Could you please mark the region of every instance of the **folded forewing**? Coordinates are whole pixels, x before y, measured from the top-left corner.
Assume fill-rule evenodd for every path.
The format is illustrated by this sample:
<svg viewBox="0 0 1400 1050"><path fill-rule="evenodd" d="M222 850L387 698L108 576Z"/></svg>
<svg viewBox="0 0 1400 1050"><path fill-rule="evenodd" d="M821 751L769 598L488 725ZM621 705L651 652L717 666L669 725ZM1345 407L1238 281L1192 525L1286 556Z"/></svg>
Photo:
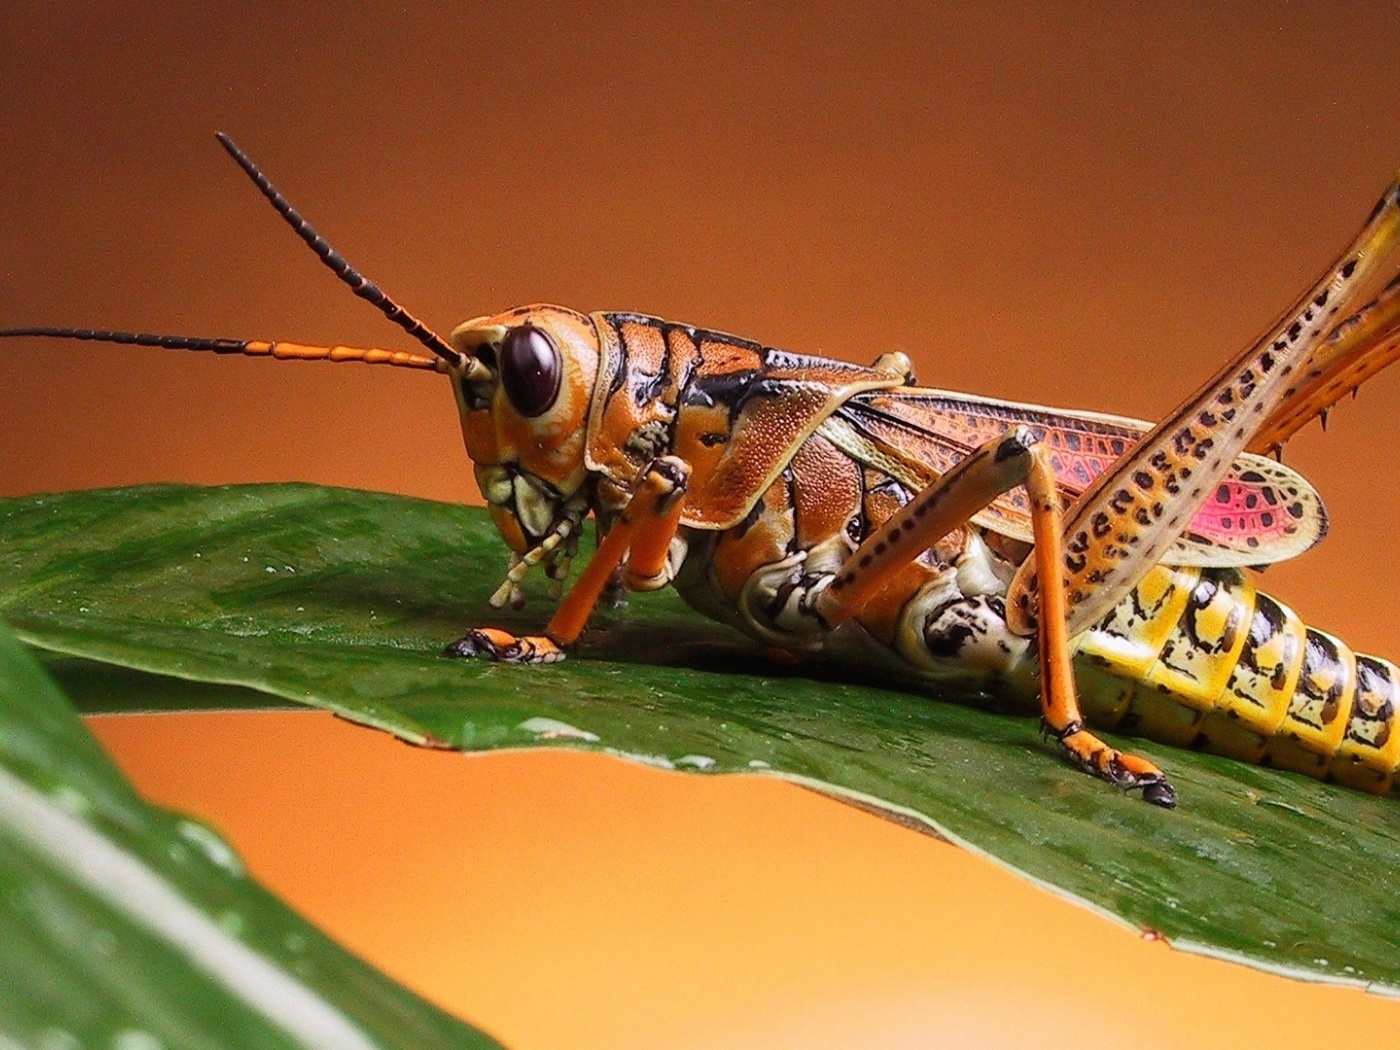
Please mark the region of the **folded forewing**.
<svg viewBox="0 0 1400 1050"><path fill-rule="evenodd" d="M821 432L867 466L881 470L915 492L945 472L976 447L1016 425L1024 425L1052 450L1052 463L1067 506L1116 460L1133 447L1152 425L1133 418L1007 402L941 390L906 387L860 394L845 402ZM1171 565L1238 566L1262 565L1290 558L1317 543L1326 532L1326 513L1314 488L1294 470L1263 456L1243 453L1162 560ZM997 533L1029 542L1032 530L1025 492L1020 488L1005 494L973 520Z"/></svg>

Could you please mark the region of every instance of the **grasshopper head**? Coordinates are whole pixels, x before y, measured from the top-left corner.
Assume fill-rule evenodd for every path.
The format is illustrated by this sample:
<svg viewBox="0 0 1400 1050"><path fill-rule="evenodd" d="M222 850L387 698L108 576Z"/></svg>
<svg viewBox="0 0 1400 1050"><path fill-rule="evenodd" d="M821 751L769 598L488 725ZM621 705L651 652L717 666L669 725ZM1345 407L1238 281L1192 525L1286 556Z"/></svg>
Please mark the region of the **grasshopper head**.
<svg viewBox="0 0 1400 1050"><path fill-rule="evenodd" d="M563 517L566 504L579 495L587 479L585 447L588 414L599 363L599 339L593 322L585 315L561 307L536 305L462 322L450 335L449 342L463 360L451 368L467 451L475 465L477 482L503 537L518 554L538 545Z"/></svg>

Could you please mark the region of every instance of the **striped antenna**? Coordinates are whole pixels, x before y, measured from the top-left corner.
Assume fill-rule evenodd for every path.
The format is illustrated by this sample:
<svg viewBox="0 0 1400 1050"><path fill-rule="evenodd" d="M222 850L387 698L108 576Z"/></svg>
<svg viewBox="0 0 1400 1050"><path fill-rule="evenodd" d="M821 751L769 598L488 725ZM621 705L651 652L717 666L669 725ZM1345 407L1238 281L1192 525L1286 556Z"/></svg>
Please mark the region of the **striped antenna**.
<svg viewBox="0 0 1400 1050"><path fill-rule="evenodd" d="M254 356L270 356L277 359L300 360L360 361L369 364L384 364L401 367L447 372L449 364L439 359L402 351L340 346L321 347L294 343L179 336L63 327L20 327L0 330L0 337L44 337L96 341L109 343Z"/></svg>
<svg viewBox="0 0 1400 1050"><path fill-rule="evenodd" d="M374 305L390 320L399 326L434 354L450 365L461 366L465 357L429 328L394 301L377 286L357 271L316 232L225 133L219 132L215 134L220 143L296 233L341 280L349 286L353 293Z"/></svg>

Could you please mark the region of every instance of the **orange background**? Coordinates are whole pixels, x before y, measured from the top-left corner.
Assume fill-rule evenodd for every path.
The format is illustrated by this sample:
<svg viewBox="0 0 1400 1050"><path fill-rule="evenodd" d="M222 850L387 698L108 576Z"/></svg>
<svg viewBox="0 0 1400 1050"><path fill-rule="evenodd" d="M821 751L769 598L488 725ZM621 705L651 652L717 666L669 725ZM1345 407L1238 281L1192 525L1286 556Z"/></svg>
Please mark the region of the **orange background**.
<svg viewBox="0 0 1400 1050"><path fill-rule="evenodd" d="M1132 14L1117 6L763 5L661 10L652 5L296 5L14 4L0 29L0 324L75 324L185 333L406 346L394 329L322 271L211 141L228 130L343 253L436 327L526 301L641 310L862 362L893 346L908 349L925 384L1155 418L1273 318L1351 234L1400 160L1393 117L1400 87L1393 5L1171 7ZM1400 1006L1343 990L1315 989L1169 953L933 842L775 783L668 776L586 756L425 756L311 715L227 719L104 720L99 731L148 792L225 826L264 879L353 948L519 1046L924 1045L932 1032L977 1032L980 1045L1068 1046L1067 1017L1090 1006L1149 1045L1320 1039L1354 1017L1356 1041L1396 1030ZM15 341L0 348L0 494L149 481L311 480L459 500L475 497L447 391L425 375ZM1400 656L1392 597L1399 551L1388 451L1400 435L1400 381L1385 376L1288 450L1328 500L1334 530L1324 547L1267 575L1270 590L1361 648Z"/></svg>

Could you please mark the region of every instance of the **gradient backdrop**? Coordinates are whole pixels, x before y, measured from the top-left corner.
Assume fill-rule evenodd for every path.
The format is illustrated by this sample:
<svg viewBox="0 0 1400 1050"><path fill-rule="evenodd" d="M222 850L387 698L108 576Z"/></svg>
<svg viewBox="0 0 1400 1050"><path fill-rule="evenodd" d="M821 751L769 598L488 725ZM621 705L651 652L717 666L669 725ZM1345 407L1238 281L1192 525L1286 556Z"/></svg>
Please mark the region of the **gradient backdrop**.
<svg viewBox="0 0 1400 1050"><path fill-rule="evenodd" d="M1130 13L1116 5L806 5L226 4L11 2L0 27L0 320L403 347L404 339L314 263L212 141L217 128L233 136L347 256L435 326L534 300L646 311L864 362L892 346L909 350L926 384L1156 418L1271 320L1349 237L1400 160L1395 5L1176 4ZM224 827L263 879L354 950L518 1047L1081 1046L1068 1021L1091 1009L1114 1040L1145 1047L1393 1042L1400 1006L1347 990L1315 988L1172 953L941 844L775 782L671 776L576 754L444 757L310 715L104 719L94 727L148 794ZM310 480L456 500L476 499L447 390L426 375L18 342L0 347L0 495L150 481ZM1400 435L1400 378L1383 377L1288 450L1329 501L1334 530L1324 547L1267 575L1270 590L1360 647L1400 656L1393 450Z"/></svg>

